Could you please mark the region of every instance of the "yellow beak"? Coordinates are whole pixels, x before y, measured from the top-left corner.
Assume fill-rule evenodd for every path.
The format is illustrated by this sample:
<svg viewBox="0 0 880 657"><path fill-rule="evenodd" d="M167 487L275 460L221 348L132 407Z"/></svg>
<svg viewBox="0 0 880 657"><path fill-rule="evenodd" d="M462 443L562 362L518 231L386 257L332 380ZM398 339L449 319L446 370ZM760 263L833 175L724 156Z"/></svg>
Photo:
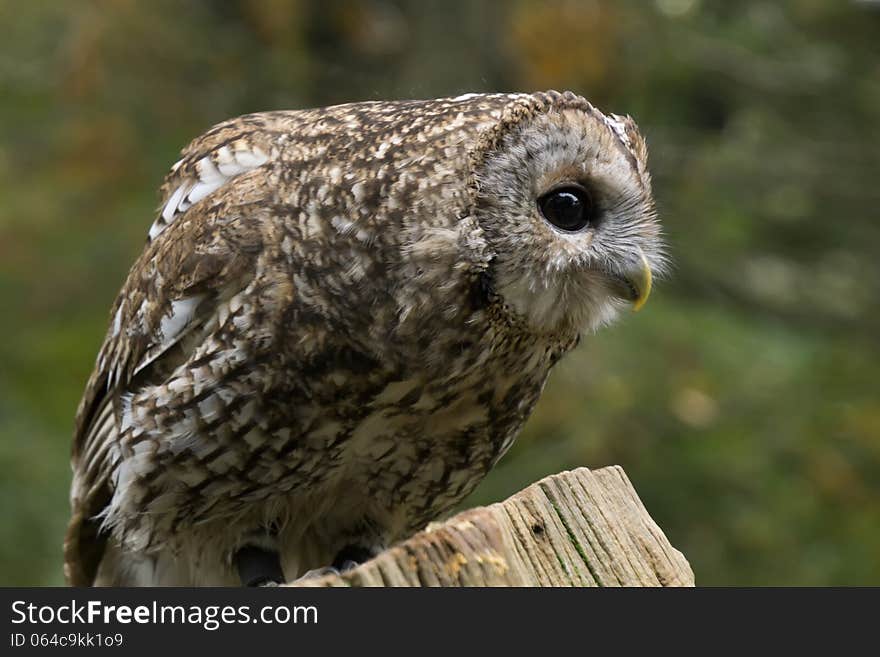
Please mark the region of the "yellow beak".
<svg viewBox="0 0 880 657"><path fill-rule="evenodd" d="M633 312L639 311L647 301L652 288L652 274L650 266L645 255L641 249L639 249L641 263L641 267L636 274L630 281L636 292L636 297L633 302Z"/></svg>

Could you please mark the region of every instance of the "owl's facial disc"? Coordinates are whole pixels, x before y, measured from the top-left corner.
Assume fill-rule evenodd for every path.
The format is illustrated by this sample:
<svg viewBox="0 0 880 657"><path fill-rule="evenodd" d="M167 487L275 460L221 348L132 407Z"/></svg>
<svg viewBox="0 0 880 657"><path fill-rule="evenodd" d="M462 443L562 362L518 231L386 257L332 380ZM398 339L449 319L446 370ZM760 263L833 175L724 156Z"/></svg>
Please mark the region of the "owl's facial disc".
<svg viewBox="0 0 880 657"><path fill-rule="evenodd" d="M583 186L577 183L570 183L552 189L538 199L538 208L544 219L563 232L578 232L592 226L596 229L601 214L593 199L591 193ZM642 249L638 247L639 259L638 266L619 273L615 271L604 271L608 276L619 297L633 302L633 311L641 310L649 297L652 285L652 276L651 267Z"/></svg>
<svg viewBox="0 0 880 657"><path fill-rule="evenodd" d="M511 128L488 155L478 175L482 202L478 209L482 226L494 251L493 283L509 310L540 332L591 331L611 322L624 308L641 309L651 293L653 276L664 260L645 159L644 143L630 120L605 116L590 106L551 108L531 116Z"/></svg>

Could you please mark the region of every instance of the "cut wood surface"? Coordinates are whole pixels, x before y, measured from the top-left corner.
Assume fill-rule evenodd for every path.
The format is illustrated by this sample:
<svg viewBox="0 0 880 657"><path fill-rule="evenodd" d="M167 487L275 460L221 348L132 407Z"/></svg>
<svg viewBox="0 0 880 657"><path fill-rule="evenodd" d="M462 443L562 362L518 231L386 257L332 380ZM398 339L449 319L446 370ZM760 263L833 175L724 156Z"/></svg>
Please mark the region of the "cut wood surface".
<svg viewBox="0 0 880 657"><path fill-rule="evenodd" d="M683 554L674 548L647 512L623 470L618 465L593 471L583 468L546 477L500 503L468 510L440 523L435 524L354 569L341 574L297 581L294 586L453 586L694 586L694 575Z"/></svg>

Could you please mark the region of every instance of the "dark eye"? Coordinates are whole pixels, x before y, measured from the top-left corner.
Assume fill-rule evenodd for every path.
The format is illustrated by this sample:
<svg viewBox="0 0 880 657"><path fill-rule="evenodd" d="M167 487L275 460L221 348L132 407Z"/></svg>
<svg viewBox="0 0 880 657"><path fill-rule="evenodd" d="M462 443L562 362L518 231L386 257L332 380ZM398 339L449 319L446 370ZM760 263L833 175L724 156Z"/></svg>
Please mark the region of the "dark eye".
<svg viewBox="0 0 880 657"><path fill-rule="evenodd" d="M578 231L588 225L593 220L593 204L592 199L587 191L580 187L571 186L555 189L538 199L538 206L544 218L553 225L565 231Z"/></svg>

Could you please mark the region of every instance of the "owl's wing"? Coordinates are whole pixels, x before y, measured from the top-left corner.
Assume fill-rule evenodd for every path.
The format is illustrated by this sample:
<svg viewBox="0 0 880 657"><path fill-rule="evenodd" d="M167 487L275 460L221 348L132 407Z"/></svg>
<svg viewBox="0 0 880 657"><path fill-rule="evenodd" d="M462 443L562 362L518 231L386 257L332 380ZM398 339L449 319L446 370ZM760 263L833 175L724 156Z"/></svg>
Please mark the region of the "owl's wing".
<svg viewBox="0 0 880 657"><path fill-rule="evenodd" d="M118 445L121 396L168 374L185 359L216 319L217 306L245 288L254 275L255 263L264 246L256 210L267 195L265 171L272 159L274 134L265 117L244 117L218 126L190 145L163 184L161 211L150 230L147 246L131 270L111 312L111 323L77 413L72 456L71 517L64 545L66 578L73 585L92 585L105 548L106 539L101 532L99 517L113 495L112 473L120 457Z"/></svg>

